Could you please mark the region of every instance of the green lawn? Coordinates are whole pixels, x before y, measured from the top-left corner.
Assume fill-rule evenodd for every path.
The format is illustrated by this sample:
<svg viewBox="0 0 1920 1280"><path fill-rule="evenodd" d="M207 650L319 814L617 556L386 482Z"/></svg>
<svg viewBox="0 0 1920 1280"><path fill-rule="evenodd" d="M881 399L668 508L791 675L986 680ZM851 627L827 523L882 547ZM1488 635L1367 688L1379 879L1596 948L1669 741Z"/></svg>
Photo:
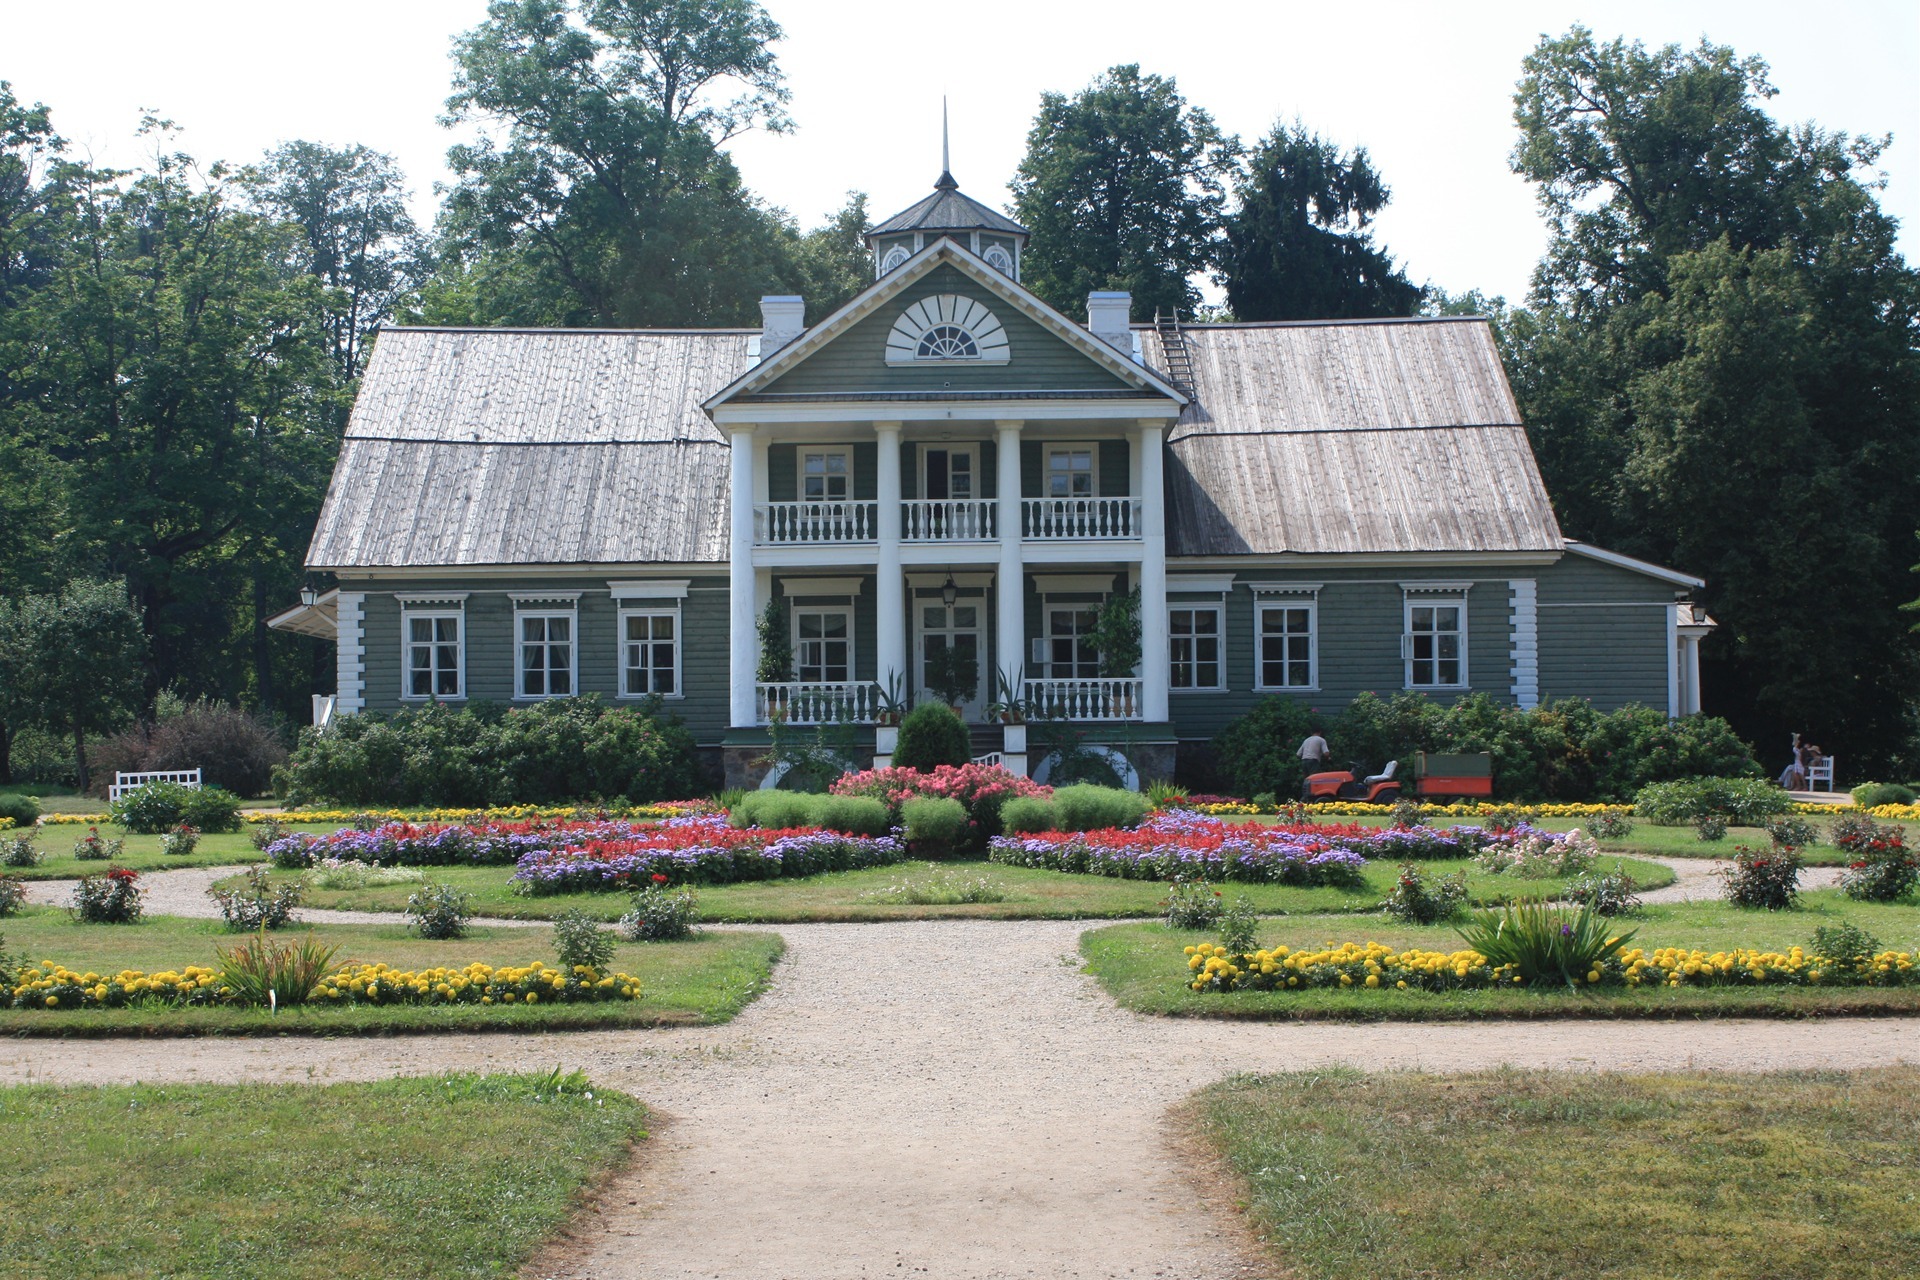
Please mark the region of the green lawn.
<svg viewBox="0 0 1920 1280"><path fill-rule="evenodd" d="M1170 930L1155 922L1109 926L1083 934L1079 947L1089 970L1123 1007L1153 1015L1239 1019L1440 1020L1465 1018L1791 1016L1855 1013L1920 1013L1920 988L1880 989L1735 988L1610 990L1577 994L1536 991L1399 992L1330 989L1196 993L1189 990L1184 946L1217 939L1211 933ZM1904 950L1920 949L1920 905L1858 903L1830 890L1802 895L1800 908L1779 914L1744 910L1713 901L1647 906L1643 918L1620 920L1620 931L1638 930L1632 946L1682 946L1712 951L1740 946L1778 949L1807 944L1816 926L1849 920L1872 933L1886 946ZM1264 920L1258 939L1261 947L1316 948L1333 941L1376 941L1398 948L1413 946L1450 952L1466 946L1450 925L1407 926L1384 918L1317 917Z"/></svg>
<svg viewBox="0 0 1920 1280"><path fill-rule="evenodd" d="M794 879L695 887L703 920L758 923L955 918L1028 919L1055 918L1123 918L1157 915L1166 890L1163 883L1002 866L978 860L940 862L934 871L922 862ZM629 901L624 893L588 892L529 897L511 891L508 867L423 867L428 875L472 892L477 913L503 918L546 919L575 906L606 919L619 918ZM1375 863L1367 867L1367 888L1359 890L1231 883L1219 886L1228 897L1245 893L1263 914L1372 911L1391 889L1398 864ZM903 904L872 901L868 896L902 883L923 883L939 878L992 880L1007 891L1004 902L962 904ZM1558 893L1564 880L1527 880L1483 874L1467 860L1420 864L1445 875L1464 868L1477 899ZM352 910L400 910L417 886L399 885L355 890L309 892L308 906ZM1673 873L1660 865L1626 860L1627 871L1650 886L1672 883Z"/></svg>
<svg viewBox="0 0 1920 1280"><path fill-rule="evenodd" d="M634 1142L645 1138L646 1109L631 1097L572 1078L557 1092L550 1076L422 1076L367 1084L311 1085L14 1086L0 1089L0 1145L10 1154L0 1165L0 1256L16 1280L73 1280L84 1277L173 1276L331 1280L337 1276L442 1277L510 1275L565 1224L591 1187L630 1160Z"/></svg>
<svg viewBox="0 0 1920 1280"><path fill-rule="evenodd" d="M263 856L251 843L252 828L238 833L202 834L193 854L175 857L161 853L159 835L127 835L118 827L103 821L98 830L103 839L124 838L123 854L110 862L77 860L71 853L75 844L89 833L87 825L65 824L40 827L37 843L45 857L40 865L30 868L0 868L0 873L36 880L76 878L105 870L111 864L143 871L180 867L209 866L260 862ZM287 828L313 834L327 834L339 829L338 823Z"/></svg>
<svg viewBox="0 0 1920 1280"><path fill-rule="evenodd" d="M642 979L643 996L634 1002L503 1006L300 1007L273 1014L252 1008L137 1008L68 1011L0 1010L0 1035L363 1034L706 1024L727 1022L765 989L773 966L785 947L772 933L710 932L675 943L620 943L613 967ZM238 940L217 922L155 916L135 925L84 925L55 908L28 908L24 914L0 919L5 949L30 965L47 959L80 970L113 973L129 967L150 972L216 962L216 949ZM402 968L555 962L550 929L476 926L465 940L429 941L410 936L402 926L332 925L312 930L323 942L340 944L337 962L384 962ZM305 930L285 930L280 938L301 938Z"/></svg>
<svg viewBox="0 0 1920 1280"><path fill-rule="evenodd" d="M1232 1170L1227 1186L1194 1178L1194 1193L1217 1205L1244 1205L1276 1264L1297 1280L1491 1280L1627 1280L1888 1279L1914 1275L1920 1243L1920 1069L1909 1066L1856 1072L1643 1075L1505 1071L1464 1075L1364 1074L1346 1070L1229 1079L1200 1092L1194 1110L1196 1128Z"/></svg>

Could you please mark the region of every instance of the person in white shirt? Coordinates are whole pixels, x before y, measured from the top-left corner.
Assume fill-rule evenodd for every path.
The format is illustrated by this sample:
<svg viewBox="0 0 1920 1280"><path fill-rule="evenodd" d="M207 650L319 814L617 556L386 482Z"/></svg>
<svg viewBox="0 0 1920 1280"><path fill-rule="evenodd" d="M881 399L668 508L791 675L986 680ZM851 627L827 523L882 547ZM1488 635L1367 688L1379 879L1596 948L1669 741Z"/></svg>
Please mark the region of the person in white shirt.
<svg viewBox="0 0 1920 1280"><path fill-rule="evenodd" d="M1299 756L1306 765L1309 774L1319 771L1325 765L1329 752L1328 742L1316 731L1312 731L1299 748Z"/></svg>

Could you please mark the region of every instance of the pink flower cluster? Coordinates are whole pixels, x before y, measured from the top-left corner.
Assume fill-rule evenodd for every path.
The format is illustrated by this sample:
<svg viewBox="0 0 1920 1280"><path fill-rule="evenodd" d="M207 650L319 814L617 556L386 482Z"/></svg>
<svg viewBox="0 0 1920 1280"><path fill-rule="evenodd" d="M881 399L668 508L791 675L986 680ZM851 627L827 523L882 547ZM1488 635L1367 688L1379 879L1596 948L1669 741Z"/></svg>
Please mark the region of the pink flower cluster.
<svg viewBox="0 0 1920 1280"><path fill-rule="evenodd" d="M977 816L983 809L995 812L1004 801L1015 796L1051 797L1053 790L998 765L970 764L959 766L941 765L930 771L893 767L843 775L830 786L834 794L877 798L896 811L906 800L923 795L959 800L971 816Z"/></svg>

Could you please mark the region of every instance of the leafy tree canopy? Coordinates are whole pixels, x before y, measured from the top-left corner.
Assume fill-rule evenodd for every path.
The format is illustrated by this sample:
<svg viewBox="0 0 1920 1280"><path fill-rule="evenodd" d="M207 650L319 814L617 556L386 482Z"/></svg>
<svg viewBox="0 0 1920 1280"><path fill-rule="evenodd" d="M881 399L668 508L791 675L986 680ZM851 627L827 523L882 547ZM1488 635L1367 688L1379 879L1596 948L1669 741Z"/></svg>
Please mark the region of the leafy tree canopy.
<svg viewBox="0 0 1920 1280"><path fill-rule="evenodd" d="M1252 155L1236 186L1237 206L1226 219L1218 280L1234 318L1247 321L1366 318L1410 315L1424 295L1372 240L1370 223L1390 199L1390 191L1374 169L1364 147L1344 155L1335 143L1313 134L1297 123L1277 125Z"/></svg>
<svg viewBox="0 0 1920 1280"><path fill-rule="evenodd" d="M13 727L31 724L67 737L72 742L80 788L87 786L86 735L117 729L131 717L141 697L145 640L138 611L129 604L124 588L116 582L75 580L57 594L28 594L12 599L0 597L0 681L7 691L0 695L0 715Z"/></svg>
<svg viewBox="0 0 1920 1280"><path fill-rule="evenodd" d="M1690 51L1596 40L1580 27L1535 49L1514 99L1521 136L1513 167L1535 183L1553 234L1527 309L1505 318L1507 356L1541 464L1569 534L1694 571L1709 580L1704 601L1722 625L1706 646L1708 695L1745 735L1765 745L1797 730L1873 769L1912 751L1920 649L1899 618L1914 527L1911 480L1920 459L1920 281L1894 248L1895 222L1879 209L1873 179L1862 174L1885 144L1807 126L1781 126L1761 105L1773 93L1764 63L1706 43Z"/></svg>
<svg viewBox="0 0 1920 1280"><path fill-rule="evenodd" d="M1021 264L1023 284L1069 316L1080 313L1091 290L1130 291L1136 314L1196 308L1200 297L1193 278L1214 263L1227 183L1239 144L1220 132L1207 112L1189 105L1171 78L1142 74L1137 65L1115 66L1075 96L1045 93L1012 187L1016 215L1033 234Z"/></svg>

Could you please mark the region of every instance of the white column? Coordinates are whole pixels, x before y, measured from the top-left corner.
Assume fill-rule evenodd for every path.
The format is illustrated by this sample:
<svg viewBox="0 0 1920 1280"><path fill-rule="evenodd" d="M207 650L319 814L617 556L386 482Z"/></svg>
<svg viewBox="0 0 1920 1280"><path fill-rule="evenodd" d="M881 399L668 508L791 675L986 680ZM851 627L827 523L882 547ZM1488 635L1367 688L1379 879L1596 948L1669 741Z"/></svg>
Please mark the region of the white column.
<svg viewBox="0 0 1920 1280"><path fill-rule="evenodd" d="M1170 649L1168 636L1166 562L1162 453L1163 427L1157 423L1142 423L1137 437L1140 461L1143 543L1140 576L1144 720L1161 724L1169 720Z"/></svg>
<svg viewBox="0 0 1920 1280"><path fill-rule="evenodd" d="M1021 421L1001 421L997 424L997 525L999 536L997 587L996 667L1012 683L1016 697L1025 695L1020 683L1025 677L1024 569L1022 556L1021 451Z"/></svg>
<svg viewBox="0 0 1920 1280"><path fill-rule="evenodd" d="M753 727L757 722L755 678L758 659L756 625L756 580L753 562L755 467L755 430L750 426L735 428L730 435L731 478L730 621L730 721L734 727Z"/></svg>
<svg viewBox="0 0 1920 1280"><path fill-rule="evenodd" d="M888 689L893 678L898 676L900 697L906 694L907 649L904 584L901 564L902 496L900 435L900 423L877 423L876 428L877 452L877 521L878 543L876 597L876 674L881 689Z"/></svg>
<svg viewBox="0 0 1920 1280"><path fill-rule="evenodd" d="M364 678L364 611L365 593L343 591L338 594L336 604L337 629L336 636L336 713L342 715L354 714L363 710L367 702ZM390 693L399 693L397 688Z"/></svg>
<svg viewBox="0 0 1920 1280"><path fill-rule="evenodd" d="M1666 608L1667 636L1668 714L1671 719L1681 715L1681 681L1678 621L1678 604L1668 604Z"/></svg>
<svg viewBox="0 0 1920 1280"><path fill-rule="evenodd" d="M1702 693L1700 681L1700 635L1684 636L1686 671L1686 686L1682 704L1682 715L1700 714L1702 708Z"/></svg>

